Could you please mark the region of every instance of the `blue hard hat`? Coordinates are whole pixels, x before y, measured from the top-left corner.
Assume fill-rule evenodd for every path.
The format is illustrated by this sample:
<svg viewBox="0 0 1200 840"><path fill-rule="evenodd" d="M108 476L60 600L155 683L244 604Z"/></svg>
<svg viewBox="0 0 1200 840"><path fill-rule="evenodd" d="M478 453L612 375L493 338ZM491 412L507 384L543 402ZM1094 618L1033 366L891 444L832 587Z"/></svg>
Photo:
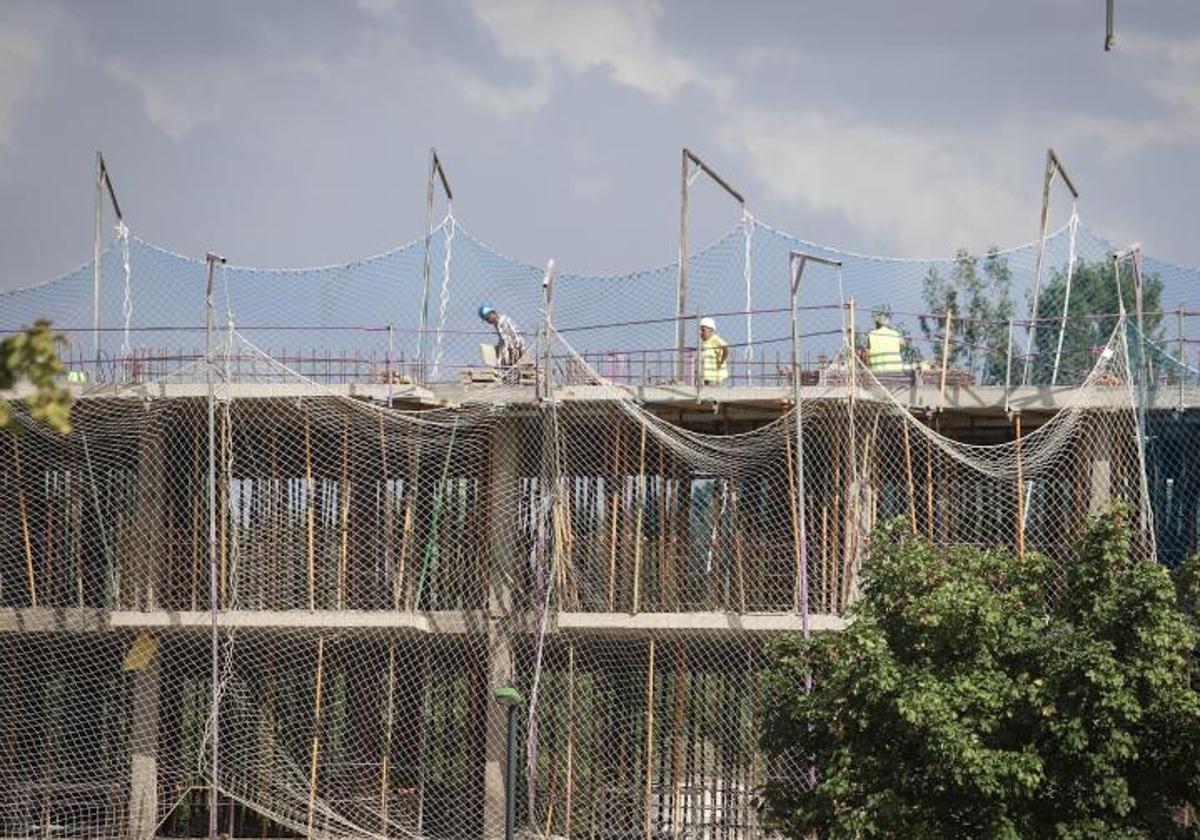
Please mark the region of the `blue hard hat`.
<svg viewBox="0 0 1200 840"><path fill-rule="evenodd" d="M488 315L494 311L493 307L487 304L481 304L478 310L478 314L481 319L486 319Z"/></svg>

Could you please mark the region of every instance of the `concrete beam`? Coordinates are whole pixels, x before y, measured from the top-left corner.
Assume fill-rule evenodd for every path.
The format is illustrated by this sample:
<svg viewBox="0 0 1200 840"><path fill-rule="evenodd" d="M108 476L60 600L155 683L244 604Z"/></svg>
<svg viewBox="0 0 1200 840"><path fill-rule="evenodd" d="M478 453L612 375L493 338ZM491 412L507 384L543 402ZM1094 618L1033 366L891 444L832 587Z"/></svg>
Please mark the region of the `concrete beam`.
<svg viewBox="0 0 1200 840"><path fill-rule="evenodd" d="M56 632L96 632L105 631L109 628L108 613L102 609L87 608L21 607L0 609L0 633L22 632L27 633Z"/></svg>
<svg viewBox="0 0 1200 840"><path fill-rule="evenodd" d="M608 386L590 385L569 385L556 388L555 398L567 402L591 402L625 398L636 399L648 408L694 405L731 405L774 406L783 411L791 401L791 387L775 386L744 387L738 386L700 388L669 385ZM533 404L537 402L533 386L465 386L457 384L440 384L427 387L398 386L393 389L393 402L410 407L452 406L467 404ZM1002 413L1006 403L1003 386L948 385L943 404L937 386L899 383L887 388L899 402L917 412L944 406L944 411ZM354 383L324 385L302 382L283 383L234 383L222 386L222 393L240 400L338 396L384 403L388 396L388 387L382 384ZM1080 395L1075 387L1030 386L1013 388L1008 401L1013 411L1052 412L1071 404L1089 408L1114 408L1126 398L1123 388L1118 385ZM154 383L131 386L101 385L67 385L76 399L152 398L204 399L204 383ZM1200 389L1187 388L1181 402L1176 388L1153 389L1147 410L1158 411L1200 408ZM824 385L802 387L802 399L846 399L846 385ZM0 398L11 399L27 397L32 389L23 385L0 393ZM873 397L863 392L858 398L867 402Z"/></svg>
<svg viewBox="0 0 1200 840"><path fill-rule="evenodd" d="M569 612L556 614L556 628L558 632L575 636L599 636L641 638L654 636L681 635L697 637L717 637L747 633L769 635L802 631L801 617L795 613L779 614L743 614L716 612L684 613L649 613L629 614ZM809 627L815 631L844 630L848 620L837 615L818 614L809 616Z"/></svg>
<svg viewBox="0 0 1200 840"><path fill-rule="evenodd" d="M481 636L502 631L505 636L530 635L536 632L532 615L498 619L482 611L436 611L417 613L386 610L374 611L339 610L311 611L234 610L218 612L218 624L220 628L256 631L388 631L404 635ZM551 634L643 637L659 634L670 635L715 636L746 633L767 634L800 631L800 617L793 613L609 613L564 612L551 615L547 630ZM107 611L91 608L0 608L0 633L98 632L155 630L206 633L211 629L209 611ZM843 630L847 620L839 616L819 614L809 616L812 630Z"/></svg>
<svg viewBox="0 0 1200 840"><path fill-rule="evenodd" d="M382 629L412 633L419 635L431 632L429 614L388 611L271 611L235 610L218 612L218 624L220 628L255 630L361 630L365 631ZM146 629L176 629L208 632L211 628L211 614L207 611L177 611L157 610L148 612L116 611L109 614L111 628ZM457 626L465 626L467 622L460 617Z"/></svg>

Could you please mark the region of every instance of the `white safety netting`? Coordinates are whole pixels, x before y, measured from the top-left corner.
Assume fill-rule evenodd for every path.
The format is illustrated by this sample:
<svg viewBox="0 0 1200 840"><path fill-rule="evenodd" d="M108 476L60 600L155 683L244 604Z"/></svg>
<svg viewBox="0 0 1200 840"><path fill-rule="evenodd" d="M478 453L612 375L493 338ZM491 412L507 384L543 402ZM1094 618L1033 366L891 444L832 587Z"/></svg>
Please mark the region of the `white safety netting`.
<svg viewBox="0 0 1200 840"><path fill-rule="evenodd" d="M1088 513L1119 497L1143 515L1142 556L1153 557L1153 523L1136 402L1141 355L1129 351L1129 326L1120 321L1075 389L1053 409L1030 397L1013 416L954 408L917 415L844 346L802 387L799 407L784 387L738 404L721 389L667 386L656 396L611 377L565 334L550 328L526 377L472 384L450 398L376 382L357 390L313 380L229 326L199 358L152 382L94 390L75 401L72 433L64 437L21 418L21 434L0 434L0 665L8 677L0 688L0 832L7 836L196 835L207 830L215 717L220 825L234 834L294 832L303 836L449 838L502 836L505 713L492 691L508 683L520 690L517 823L527 837L761 837L752 802L770 768L757 751L761 646L774 632L836 629L853 600L874 525L897 516L936 542L1044 552L1062 569ZM220 704L212 707L210 586L217 592Z"/></svg>
<svg viewBox="0 0 1200 840"><path fill-rule="evenodd" d="M863 255L798 239L746 213L729 233L689 256L685 348L676 347L677 264L605 276L561 270L554 288L555 327L599 373L619 383L663 382L678 378L679 354L689 359L697 340L697 317L713 317L732 352L731 385L786 383L790 335L786 265L793 248L843 262L840 284L830 278L804 287L799 300L805 365L813 368L840 348L848 299L854 298L856 336L864 341L876 309L890 308L894 325L909 338L908 363L926 374L949 367L953 379L983 385L1011 383L1078 385L1093 365L1095 351L1107 338L1117 311L1114 296L1097 295L1097 288L1114 286L1108 262L1114 245L1078 224L1077 218L1046 236L1035 336L1031 336L1031 293L1038 263L1039 243L943 258L899 259ZM475 315L484 302L511 316L531 344L543 307L540 269L505 256L478 239L450 214L430 235L428 313L421 335L425 253L423 239L373 257L328 267L293 269L221 267L215 280L221 322L232 316L249 341L300 374L323 383L455 383L481 364L479 346L495 342L494 332ZM63 352L73 372L93 382L140 383L155 381L204 355L205 262L155 246L123 229L102 253L97 279L90 264L47 283L0 294L0 330L17 330L45 316L68 338ZM1194 362L1198 320L1188 308L1200 272L1147 257L1141 261L1148 289L1146 331L1149 340L1167 343L1173 356ZM1132 317L1131 278L1124 279Z"/></svg>

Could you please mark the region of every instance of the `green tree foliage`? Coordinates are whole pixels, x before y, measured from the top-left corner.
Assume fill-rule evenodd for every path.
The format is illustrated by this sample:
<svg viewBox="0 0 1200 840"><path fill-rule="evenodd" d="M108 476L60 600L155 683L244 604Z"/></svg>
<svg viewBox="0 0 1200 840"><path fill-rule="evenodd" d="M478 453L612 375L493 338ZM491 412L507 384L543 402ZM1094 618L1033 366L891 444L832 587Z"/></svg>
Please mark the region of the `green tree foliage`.
<svg viewBox="0 0 1200 840"><path fill-rule="evenodd" d="M937 549L896 522L876 533L853 623L844 632L779 638L770 644L762 744L776 770L762 797L769 823L788 837L1003 838L1152 838L1197 835L1180 823L1184 804L1200 802L1200 694L1196 689L1198 563L1187 564L1175 582L1160 565L1132 560L1130 510L1120 504L1093 521L1053 599L1053 570L1045 557L965 548Z"/></svg>
<svg viewBox="0 0 1200 840"><path fill-rule="evenodd" d="M27 399L31 417L36 421L46 423L64 433L70 432L70 394L58 384L56 377L63 369L57 350L60 339L51 329L48 321L40 320L29 330L11 335L0 343L0 392L12 389L21 379L27 379L34 389ZM0 429L15 428L15 422L8 403L0 399Z"/></svg>
<svg viewBox="0 0 1200 840"><path fill-rule="evenodd" d="M930 346L930 355L940 357L948 310L954 313L949 359L952 364L965 366L984 384L1003 382L1007 357L1008 321L1014 314L1011 270L1005 258L993 247L981 261L964 249L959 249L948 275L943 275L936 266L931 267L924 278L922 293L927 313L919 318L920 327Z"/></svg>
<svg viewBox="0 0 1200 840"><path fill-rule="evenodd" d="M1120 305L1111 261L1102 260L1095 262L1078 262L1071 278L1067 315L1058 378L1059 382L1077 382L1090 372L1095 363L1094 352L1107 344L1116 326ZM1031 363L1031 382L1050 383L1067 289L1067 273L1065 268L1054 268L1043 285L1038 302L1039 316L1040 320L1035 334L1034 357ZM1147 336L1154 341L1161 340L1162 324L1161 304L1162 280L1156 273L1143 277L1143 321ZM1121 271L1121 295L1130 320L1134 320L1136 303L1133 277L1127 265Z"/></svg>

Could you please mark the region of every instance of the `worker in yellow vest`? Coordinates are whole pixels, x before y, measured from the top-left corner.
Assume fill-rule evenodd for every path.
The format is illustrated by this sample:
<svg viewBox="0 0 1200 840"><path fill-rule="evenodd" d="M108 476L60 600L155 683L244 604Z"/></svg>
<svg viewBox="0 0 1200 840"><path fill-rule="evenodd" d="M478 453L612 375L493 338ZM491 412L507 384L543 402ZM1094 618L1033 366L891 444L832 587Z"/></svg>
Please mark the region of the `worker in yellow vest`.
<svg viewBox="0 0 1200 840"><path fill-rule="evenodd" d="M902 352L905 342L901 333L890 325L890 315L886 309L880 309L874 313L875 327L868 335L868 365L873 373L890 373L904 371L904 366Z"/></svg>
<svg viewBox="0 0 1200 840"><path fill-rule="evenodd" d="M704 317L700 321L701 355L701 372L703 383L707 385L716 385L724 383L728 377L729 371L728 359L729 355L729 344L717 334L714 318Z"/></svg>

